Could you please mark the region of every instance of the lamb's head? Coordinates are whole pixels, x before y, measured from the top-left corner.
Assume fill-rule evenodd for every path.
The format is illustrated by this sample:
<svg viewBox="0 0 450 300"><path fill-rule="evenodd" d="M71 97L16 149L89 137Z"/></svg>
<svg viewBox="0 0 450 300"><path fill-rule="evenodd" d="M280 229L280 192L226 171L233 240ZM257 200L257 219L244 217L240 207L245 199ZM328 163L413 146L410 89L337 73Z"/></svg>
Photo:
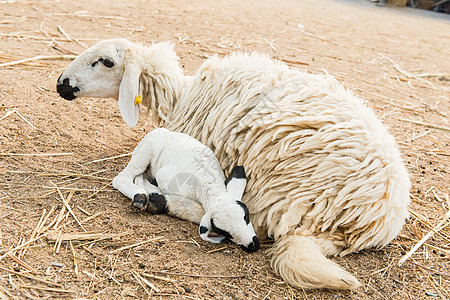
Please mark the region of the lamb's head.
<svg viewBox="0 0 450 300"><path fill-rule="evenodd" d="M208 208L200 223L199 231L202 239L208 241L215 243L220 243L224 241L229 240L241 246L241 248L247 252L253 252L259 249L260 242L250 221L249 212L247 207L241 200L246 184L245 173L243 167L235 167L232 172L226 183L227 192L219 196Z"/></svg>
<svg viewBox="0 0 450 300"><path fill-rule="evenodd" d="M253 252L259 249L260 245L260 242L249 219L249 212L245 204L241 201L227 202L218 201L217 203L221 206L215 207L206 213L203 217L200 224L199 231L202 238L204 240L215 243L220 243L229 240L241 246L242 249L247 252Z"/></svg>
<svg viewBox="0 0 450 300"><path fill-rule="evenodd" d="M79 97L118 98L120 86L124 72L125 57L132 46L131 42L121 39L114 40L105 40L86 50L74 60L59 78L57 84L57 90L61 97L68 100L72 100Z"/></svg>

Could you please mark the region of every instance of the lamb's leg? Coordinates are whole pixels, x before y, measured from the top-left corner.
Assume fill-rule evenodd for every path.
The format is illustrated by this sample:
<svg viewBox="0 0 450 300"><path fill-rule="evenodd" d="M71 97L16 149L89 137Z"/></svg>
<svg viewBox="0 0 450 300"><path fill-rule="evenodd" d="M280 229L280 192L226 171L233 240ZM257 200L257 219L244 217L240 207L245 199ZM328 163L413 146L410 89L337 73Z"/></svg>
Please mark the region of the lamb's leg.
<svg viewBox="0 0 450 300"><path fill-rule="evenodd" d="M148 199L147 210L155 214L169 214L173 216L199 224L205 212L201 204L189 198L182 196L176 195L170 194L172 195L163 194L161 191L157 192L151 192L151 190L147 189L151 184L147 182L145 185L148 192L149 190Z"/></svg>
<svg viewBox="0 0 450 300"><path fill-rule="evenodd" d="M146 210L156 214L169 214L173 216L199 224L205 212L201 204L190 198L173 194L164 194L157 186L153 184L143 175L140 175L135 178L135 183L140 186L144 187L144 188L148 194L148 202ZM135 195L134 201L137 201L138 195Z"/></svg>
<svg viewBox="0 0 450 300"><path fill-rule="evenodd" d="M145 189L146 193L140 193L134 195L132 205L137 208L148 211L152 213L168 213L163 208L166 207L161 204L161 201L157 201L153 195L159 195L163 192L155 185L151 184L144 174L141 174L136 177L134 181L135 184ZM149 195L152 196L153 201L149 201Z"/></svg>
<svg viewBox="0 0 450 300"><path fill-rule="evenodd" d="M146 181L143 176L144 173L148 168L150 164L152 156L151 145L148 145L150 141L148 134L138 145L133 152L130 161L123 171L118 174L114 179L112 184L114 188L118 190L127 197L133 200L133 206L144 211L147 207L148 201L147 192L143 184ZM135 181L137 177L138 183L137 185Z"/></svg>
<svg viewBox="0 0 450 300"><path fill-rule="evenodd" d="M204 214L204 210L201 204L191 198L185 196L190 188L182 185L188 184L184 181L191 180L188 175L187 178L179 176L177 167L172 164L158 169L156 173L147 175L148 181L145 183L147 187L153 183L159 187L164 192L152 192L148 189L149 195L149 201L156 209L156 213L167 213L173 216L196 223L200 223L201 219ZM183 176L189 173L182 173ZM155 180L151 180L154 175Z"/></svg>
<svg viewBox="0 0 450 300"><path fill-rule="evenodd" d="M205 213L204 209L201 204L192 199L183 196L175 195L164 195L166 202L166 206L170 215L199 224L202 218Z"/></svg>
<svg viewBox="0 0 450 300"><path fill-rule="evenodd" d="M143 195L142 198L147 198L147 193L142 185L135 184L135 178L139 175L135 173L135 172L131 170L126 168L126 169L119 173L114 179L112 184L114 188L120 191L124 195L129 198L133 200L137 195ZM143 209L144 207L142 206L137 208Z"/></svg>

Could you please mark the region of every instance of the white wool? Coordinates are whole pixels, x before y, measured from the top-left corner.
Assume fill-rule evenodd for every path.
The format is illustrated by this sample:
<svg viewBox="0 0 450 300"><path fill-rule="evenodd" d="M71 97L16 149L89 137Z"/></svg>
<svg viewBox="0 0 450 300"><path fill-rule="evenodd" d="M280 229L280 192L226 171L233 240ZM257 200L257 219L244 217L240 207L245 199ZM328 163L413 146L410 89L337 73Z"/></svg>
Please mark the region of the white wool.
<svg viewBox="0 0 450 300"><path fill-rule="evenodd" d="M235 53L223 58L216 56L205 61L193 77L187 77L171 67L177 60L170 47L171 58L166 55L158 63L166 63L171 72L154 74L152 63L140 77L144 86L144 104L148 105L155 120L163 119L163 127L188 134L197 139L213 150L223 168L229 172L234 165L244 165L248 177L247 192L243 199L250 211L253 225L260 238L270 237L275 239L272 265L285 280L296 286L310 287L349 288L358 286L356 278L344 271L326 273L328 261L323 255L343 255L371 247L382 247L391 241L400 231L408 214L410 180L393 137L360 98L356 97L329 75L310 74L290 68L285 64L271 59L264 55ZM296 249L302 240L307 240L315 254L310 255ZM308 268L307 259L312 259L323 266ZM138 57L146 63L152 60L146 57ZM313 273L319 271L325 273L325 278ZM348 285L342 286L342 280L351 281Z"/></svg>
<svg viewBox="0 0 450 300"><path fill-rule="evenodd" d="M168 128L182 131L200 140L214 150L224 168L229 168L234 160L246 167L249 178L249 192L244 199L251 212L258 211L253 217L259 233L264 233L276 239L303 224L302 219L313 219L313 223L306 222L308 227L313 226L312 232L335 231L338 227L349 226L350 237L355 240L346 252L356 251L368 247L385 245L400 231L402 222L407 216L406 207L409 201L409 179L392 136L387 131L371 110L329 76L305 74L260 55L235 54L223 59L216 58L206 61L195 76L195 82L190 92L180 98L170 117ZM395 228L389 228L369 234L356 228L364 228L368 230L378 221L382 222L384 218L400 220ZM288 204L296 201L301 204L300 211ZM274 190L277 196L267 194L268 190Z"/></svg>

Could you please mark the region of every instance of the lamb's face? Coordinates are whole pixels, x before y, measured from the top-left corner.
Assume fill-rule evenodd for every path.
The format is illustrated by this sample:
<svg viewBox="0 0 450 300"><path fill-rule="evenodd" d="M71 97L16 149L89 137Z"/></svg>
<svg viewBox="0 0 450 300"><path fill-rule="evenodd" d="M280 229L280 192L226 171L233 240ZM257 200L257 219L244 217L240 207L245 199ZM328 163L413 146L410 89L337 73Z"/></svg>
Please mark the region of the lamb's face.
<svg viewBox="0 0 450 300"><path fill-rule="evenodd" d="M232 202L228 202L226 205L221 205L204 215L199 228L201 237L205 240L218 243L229 240L241 246L242 249L247 252L253 252L259 249L260 245L260 242L249 219L249 212L245 204L240 201L236 201Z"/></svg>
<svg viewBox="0 0 450 300"><path fill-rule="evenodd" d="M124 70L124 56L125 50L130 42L123 40L105 40L88 49L75 59L58 79L57 86L58 93L65 99L72 100L78 97L118 98L120 85Z"/></svg>

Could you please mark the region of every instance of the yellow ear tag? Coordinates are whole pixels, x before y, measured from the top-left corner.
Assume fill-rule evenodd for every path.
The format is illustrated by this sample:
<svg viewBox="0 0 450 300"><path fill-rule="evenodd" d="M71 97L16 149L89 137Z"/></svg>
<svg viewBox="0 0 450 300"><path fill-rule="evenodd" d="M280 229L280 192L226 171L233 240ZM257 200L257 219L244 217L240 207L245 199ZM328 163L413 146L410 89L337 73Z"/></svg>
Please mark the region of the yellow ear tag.
<svg viewBox="0 0 450 300"><path fill-rule="evenodd" d="M136 96L136 97L134 101L134 103L136 106L140 104L141 102L142 104L142 99L140 95Z"/></svg>

